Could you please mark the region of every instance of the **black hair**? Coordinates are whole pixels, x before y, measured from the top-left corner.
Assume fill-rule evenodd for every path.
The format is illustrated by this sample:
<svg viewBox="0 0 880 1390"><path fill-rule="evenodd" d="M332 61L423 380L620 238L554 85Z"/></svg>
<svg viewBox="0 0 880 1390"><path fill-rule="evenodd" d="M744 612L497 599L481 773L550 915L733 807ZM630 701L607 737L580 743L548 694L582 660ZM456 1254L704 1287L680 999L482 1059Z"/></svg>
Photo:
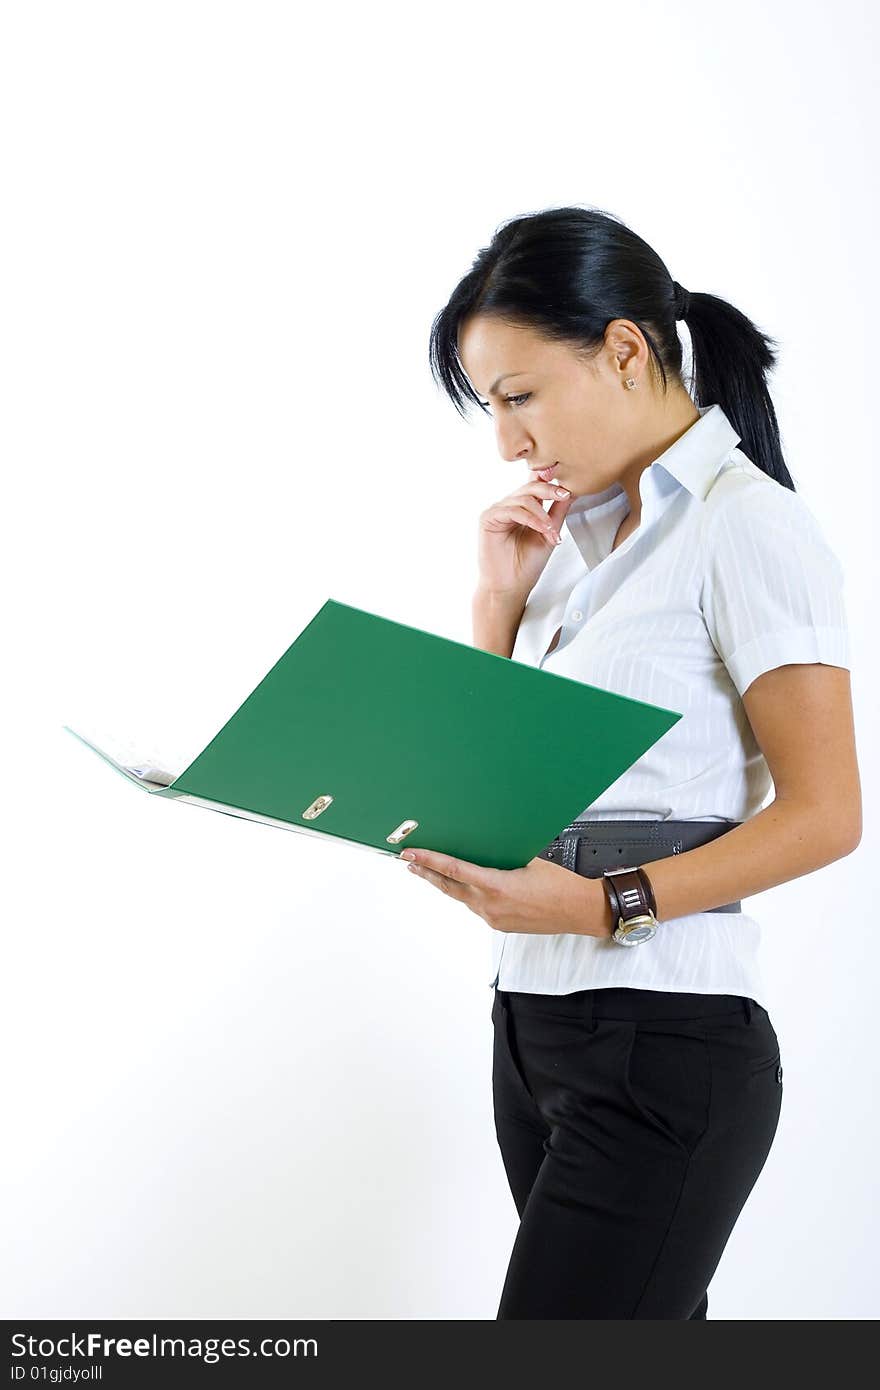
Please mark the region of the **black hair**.
<svg viewBox="0 0 880 1390"><path fill-rule="evenodd" d="M691 394L697 406L719 404L739 436L744 452L764 472L791 491L796 489L783 457L777 420L765 378L776 362L777 343L728 301L707 292L682 293L656 251L618 218L597 209L566 205L516 217L502 223L432 322L428 355L434 379L464 417L467 402L486 410L464 372L458 352L458 336L465 319L478 311L516 325L529 327L551 340L567 343L588 357L600 350L607 324L614 318L627 318L638 324L648 344L653 369L665 393L670 376L687 389L682 374L682 347L675 321L683 315L692 340Z"/></svg>

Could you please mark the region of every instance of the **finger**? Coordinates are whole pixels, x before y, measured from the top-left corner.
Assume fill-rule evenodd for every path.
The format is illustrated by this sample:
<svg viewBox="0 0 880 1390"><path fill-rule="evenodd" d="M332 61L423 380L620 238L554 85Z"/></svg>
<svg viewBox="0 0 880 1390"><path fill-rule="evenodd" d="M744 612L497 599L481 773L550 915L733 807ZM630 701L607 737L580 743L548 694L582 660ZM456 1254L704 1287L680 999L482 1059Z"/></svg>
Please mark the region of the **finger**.
<svg viewBox="0 0 880 1390"><path fill-rule="evenodd" d="M557 529L575 498L571 492L557 484L538 481L529 482L510 496L514 499L531 510L535 509L536 515L553 522ZM549 510L545 511L541 503L544 499L549 499L551 503Z"/></svg>
<svg viewBox="0 0 880 1390"><path fill-rule="evenodd" d="M447 896L470 906L475 890L450 878L444 876L422 865L410 864L407 869L417 877L430 883L441 891Z"/></svg>
<svg viewBox="0 0 880 1390"><path fill-rule="evenodd" d="M511 496L527 495L552 500L564 495L571 495L568 489L564 488L562 484L554 482L545 482L536 475L532 475L530 479L513 492Z"/></svg>
<svg viewBox="0 0 880 1390"><path fill-rule="evenodd" d="M422 878L447 896L463 904L470 912L474 912L486 922L482 909L486 900L479 888L468 888L467 884L456 883L455 878L445 878L442 873L438 873L433 869L425 869L425 865L406 865L407 873L412 873L417 878Z"/></svg>
<svg viewBox="0 0 880 1390"><path fill-rule="evenodd" d="M401 857L411 859L415 863L461 884L489 889L496 886L497 878L500 871L455 857L421 848L409 848L402 852Z"/></svg>
<svg viewBox="0 0 880 1390"><path fill-rule="evenodd" d="M535 504L534 510L526 505L509 504L505 505L500 504L492 508L491 517L482 519L482 523L487 531L506 529L510 522L524 524L542 535L549 543L554 543L554 538L557 533L555 525L543 508Z"/></svg>
<svg viewBox="0 0 880 1390"><path fill-rule="evenodd" d="M539 508L536 518L529 509L521 507L512 509L512 517L519 513L519 519L541 534L552 545L556 545L559 534L556 523L549 513Z"/></svg>
<svg viewBox="0 0 880 1390"><path fill-rule="evenodd" d="M541 500L524 494L514 494L491 507L483 515L482 520L490 521L500 516L504 519L519 518L526 515L542 523L546 522L548 515L541 504Z"/></svg>
<svg viewBox="0 0 880 1390"><path fill-rule="evenodd" d="M552 503L546 514L554 523L558 527L561 522L567 513L574 499L570 494L567 498L561 499Z"/></svg>
<svg viewBox="0 0 880 1390"><path fill-rule="evenodd" d="M547 517L555 510L563 515L574 499L569 491L556 485L531 482L502 500L510 504L524 506L539 516ZM546 499L551 503L550 512L545 511L543 504Z"/></svg>

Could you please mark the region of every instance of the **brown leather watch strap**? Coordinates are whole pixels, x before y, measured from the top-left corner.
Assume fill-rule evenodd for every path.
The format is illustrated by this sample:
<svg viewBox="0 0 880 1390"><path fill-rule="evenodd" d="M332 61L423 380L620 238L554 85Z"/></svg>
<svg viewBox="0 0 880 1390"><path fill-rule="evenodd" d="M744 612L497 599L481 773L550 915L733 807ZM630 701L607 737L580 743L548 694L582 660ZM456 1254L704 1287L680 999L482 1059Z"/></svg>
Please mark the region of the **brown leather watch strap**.
<svg viewBox="0 0 880 1390"><path fill-rule="evenodd" d="M647 873L643 867L640 865L637 871L644 886L649 900L651 911L657 916L656 900L655 899L652 885Z"/></svg>
<svg viewBox="0 0 880 1390"><path fill-rule="evenodd" d="M650 880L642 867L630 866L617 870L607 870L603 875L603 883L612 911L615 929L621 918L625 922L635 917L645 915L650 912L656 917L656 903Z"/></svg>
<svg viewBox="0 0 880 1390"><path fill-rule="evenodd" d="M612 878L607 871L602 874L602 881L606 897L610 907L612 918L612 931L617 928L621 914L620 905L615 884Z"/></svg>

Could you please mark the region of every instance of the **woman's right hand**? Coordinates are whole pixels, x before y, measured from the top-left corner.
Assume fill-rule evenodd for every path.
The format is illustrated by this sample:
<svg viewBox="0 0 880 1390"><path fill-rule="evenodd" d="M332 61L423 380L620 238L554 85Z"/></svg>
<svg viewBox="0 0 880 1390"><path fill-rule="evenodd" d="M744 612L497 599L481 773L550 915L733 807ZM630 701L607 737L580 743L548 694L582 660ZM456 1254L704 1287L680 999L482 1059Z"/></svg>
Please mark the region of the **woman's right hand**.
<svg viewBox="0 0 880 1390"><path fill-rule="evenodd" d="M537 581L557 543L561 524L573 500L571 494L557 484L544 481L535 474L530 480L481 513L479 520L478 563L479 572L478 587L486 591L525 601ZM541 504L544 499L554 499L546 513Z"/></svg>

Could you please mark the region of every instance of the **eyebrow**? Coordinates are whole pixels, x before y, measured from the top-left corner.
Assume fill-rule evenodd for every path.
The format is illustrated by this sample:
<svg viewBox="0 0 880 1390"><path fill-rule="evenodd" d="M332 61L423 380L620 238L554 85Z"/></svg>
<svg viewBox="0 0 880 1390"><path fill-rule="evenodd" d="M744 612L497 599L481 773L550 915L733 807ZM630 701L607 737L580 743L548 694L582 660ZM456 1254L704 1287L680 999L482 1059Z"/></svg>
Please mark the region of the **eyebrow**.
<svg viewBox="0 0 880 1390"><path fill-rule="evenodd" d="M525 372L517 371L512 371L498 377L486 394L490 395L495 393L500 383L510 377L520 375L526 374Z"/></svg>

